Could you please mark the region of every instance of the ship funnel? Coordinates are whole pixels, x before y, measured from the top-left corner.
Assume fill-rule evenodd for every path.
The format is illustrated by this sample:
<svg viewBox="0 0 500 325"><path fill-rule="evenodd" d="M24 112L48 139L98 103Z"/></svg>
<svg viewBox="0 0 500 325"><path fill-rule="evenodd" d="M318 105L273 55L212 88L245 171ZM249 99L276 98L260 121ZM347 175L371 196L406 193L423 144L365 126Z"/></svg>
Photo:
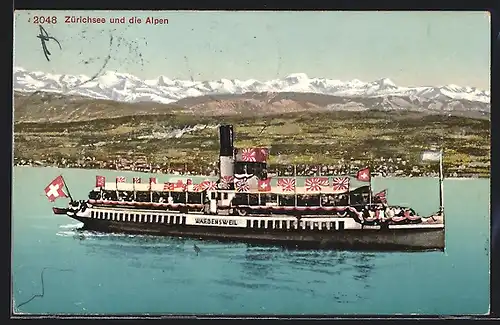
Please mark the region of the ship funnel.
<svg viewBox="0 0 500 325"><path fill-rule="evenodd" d="M226 188L230 189L234 188L232 182L234 179L234 148L233 141L234 143L233 126L231 125L221 125L219 128L220 144L219 165L220 175L220 179L219 186L222 188ZM230 180L229 184L226 183Z"/></svg>
<svg viewBox="0 0 500 325"><path fill-rule="evenodd" d="M220 143L220 156L233 156L233 139L234 141L233 134L233 126L231 125L222 125L219 127Z"/></svg>

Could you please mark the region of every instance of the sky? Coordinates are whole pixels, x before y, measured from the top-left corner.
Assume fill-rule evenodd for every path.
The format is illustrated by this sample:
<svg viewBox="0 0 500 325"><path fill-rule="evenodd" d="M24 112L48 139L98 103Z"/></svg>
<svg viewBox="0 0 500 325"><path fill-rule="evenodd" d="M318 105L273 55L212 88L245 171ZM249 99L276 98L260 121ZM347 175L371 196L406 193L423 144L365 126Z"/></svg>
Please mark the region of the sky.
<svg viewBox="0 0 500 325"><path fill-rule="evenodd" d="M172 11L159 12L133 11L16 11L14 25L14 65L28 70L64 74L83 74L89 76L108 70L131 74L143 79L154 79L161 75L173 78L201 80L236 79L248 79L267 80L281 78L293 73L305 73L310 77L336 79L346 81L356 79L367 82L387 77L400 86L438 86L452 84L477 87L486 90L490 88L490 20L488 12L334 12L330 11L290 12ZM38 38L39 27L35 22L36 16L57 17L57 23L43 25L48 34L60 42L62 50L52 41L46 42L51 61L46 60ZM106 24L65 24L65 16L106 17ZM146 17L168 18L168 24L159 25L145 24ZM126 17L126 24L108 22L113 17ZM130 17L141 17L142 24L128 24Z"/></svg>

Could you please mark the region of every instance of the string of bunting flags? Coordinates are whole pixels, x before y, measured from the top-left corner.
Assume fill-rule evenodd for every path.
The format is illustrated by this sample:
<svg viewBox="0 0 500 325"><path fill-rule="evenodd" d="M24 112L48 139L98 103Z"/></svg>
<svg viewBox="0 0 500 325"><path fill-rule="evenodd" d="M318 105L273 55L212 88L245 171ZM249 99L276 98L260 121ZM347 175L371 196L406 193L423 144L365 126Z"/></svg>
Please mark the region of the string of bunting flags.
<svg viewBox="0 0 500 325"><path fill-rule="evenodd" d="M266 179L242 178L235 178L232 176L223 177L218 182L213 179L206 179L195 183L192 178L183 179L179 179L175 181L159 183L156 177L150 177L148 183L143 183L141 177L133 177L131 184L126 182L125 176L117 176L114 183L107 182L105 177L100 175L96 177L96 187L108 190L139 191L149 191L200 192L205 190L226 189L230 189L230 184L234 184L234 188L237 192L246 193L259 193L266 192L282 194L317 194L321 193L340 194L349 192L351 187L351 176L317 177L270 177ZM365 168L358 171L354 179L360 182L371 182L370 168Z"/></svg>

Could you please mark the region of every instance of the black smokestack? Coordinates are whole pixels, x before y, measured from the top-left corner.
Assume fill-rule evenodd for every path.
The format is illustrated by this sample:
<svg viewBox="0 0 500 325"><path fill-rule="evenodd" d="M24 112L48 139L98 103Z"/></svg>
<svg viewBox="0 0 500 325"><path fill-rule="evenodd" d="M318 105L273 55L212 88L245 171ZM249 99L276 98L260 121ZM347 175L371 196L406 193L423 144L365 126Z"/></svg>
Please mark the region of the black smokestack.
<svg viewBox="0 0 500 325"><path fill-rule="evenodd" d="M231 125L222 125L219 127L220 143L220 156L233 156L233 152L234 148L233 143L234 138L233 137L233 126Z"/></svg>

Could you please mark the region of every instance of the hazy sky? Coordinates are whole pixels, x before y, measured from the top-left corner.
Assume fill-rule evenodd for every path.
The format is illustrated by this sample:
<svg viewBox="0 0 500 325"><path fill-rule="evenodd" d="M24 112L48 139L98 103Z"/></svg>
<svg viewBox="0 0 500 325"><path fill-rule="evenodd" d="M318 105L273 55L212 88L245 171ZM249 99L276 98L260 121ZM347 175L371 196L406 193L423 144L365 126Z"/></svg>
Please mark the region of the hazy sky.
<svg viewBox="0 0 500 325"><path fill-rule="evenodd" d="M206 12L172 11L168 12L86 11L16 11L14 38L14 64L27 69L62 74L84 74L92 77L103 65L107 56L111 57L104 69L132 74L144 79L153 79L160 75L176 78L207 80L226 78L267 80L285 76L291 73L302 72L310 76L344 80L360 79L365 82L387 77L400 86L416 86L454 84L490 89L490 20L487 12ZM36 15L57 16L58 24L44 24L46 31L61 42L62 52L52 40L46 43L52 53L50 63L45 58L38 38L39 26L33 23ZM64 24L64 15L104 17L109 21L104 24ZM142 24L110 24L109 17L136 17L143 19ZM143 22L148 16L169 18L168 25L148 25ZM110 35L114 36L110 47Z"/></svg>

